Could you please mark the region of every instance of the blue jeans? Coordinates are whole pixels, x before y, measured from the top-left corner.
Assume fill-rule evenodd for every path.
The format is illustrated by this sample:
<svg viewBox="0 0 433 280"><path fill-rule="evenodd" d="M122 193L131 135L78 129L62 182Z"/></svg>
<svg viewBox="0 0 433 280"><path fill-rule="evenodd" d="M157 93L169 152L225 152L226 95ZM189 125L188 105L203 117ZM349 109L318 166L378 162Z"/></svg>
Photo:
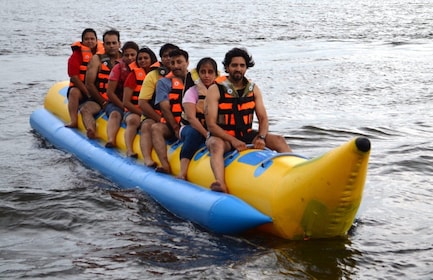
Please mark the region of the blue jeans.
<svg viewBox="0 0 433 280"><path fill-rule="evenodd" d="M183 145L180 152L180 158L186 158L191 160L194 155L199 148L205 144L205 140L206 140L199 132L190 125L185 125L182 129L180 137L183 142Z"/></svg>

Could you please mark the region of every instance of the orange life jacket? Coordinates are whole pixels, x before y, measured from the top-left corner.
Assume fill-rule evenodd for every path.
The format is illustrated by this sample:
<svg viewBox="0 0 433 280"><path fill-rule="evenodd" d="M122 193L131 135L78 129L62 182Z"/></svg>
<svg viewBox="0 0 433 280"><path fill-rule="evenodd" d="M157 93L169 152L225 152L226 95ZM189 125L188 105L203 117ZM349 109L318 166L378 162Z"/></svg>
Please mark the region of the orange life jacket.
<svg viewBox="0 0 433 280"><path fill-rule="evenodd" d="M88 65L93 55L93 54L92 50L88 47L82 44L82 42L78 41L74 43L71 46L72 51L80 50L81 51L82 59L81 64L79 68L80 71L79 78L84 84L85 81L85 77ZM99 42L98 40L95 54L101 54L105 52L103 44L100 40ZM71 80L70 83L70 87L74 86L73 82Z"/></svg>
<svg viewBox="0 0 433 280"><path fill-rule="evenodd" d="M134 65L130 65L130 67L132 70L135 76L136 82L136 86L133 90L133 94L131 98L131 103L138 107L138 103L140 91L144 80L146 76L146 73L144 69L140 67L134 67ZM131 64L135 64L135 66L136 66L135 62Z"/></svg>
<svg viewBox="0 0 433 280"><path fill-rule="evenodd" d="M168 95L171 107L171 111L173 115L176 122L176 123L180 124L181 120L182 110L182 97L184 88L184 84L182 80L176 77L172 76L167 78L171 79L172 87L170 92ZM166 122L165 118L160 122Z"/></svg>
<svg viewBox="0 0 433 280"><path fill-rule="evenodd" d="M254 91L254 84L246 80L246 86L243 92L239 92L234 89L232 84L227 80L217 83L220 93L220 98L219 103L217 124L229 134L237 138L241 138L252 131L253 118L255 110Z"/></svg>
<svg viewBox="0 0 433 280"><path fill-rule="evenodd" d="M100 69L97 76L97 80L96 85L101 96L107 101L108 101L107 88L109 75L111 71L112 68L118 63L117 61L113 64L111 64L111 61L109 56L105 54L98 54L100 58L101 62Z"/></svg>
<svg viewBox="0 0 433 280"><path fill-rule="evenodd" d="M158 61L154 63L150 66L150 70L149 72L154 70L158 70L160 77L165 77L169 72L168 68L164 66L163 66L161 62Z"/></svg>

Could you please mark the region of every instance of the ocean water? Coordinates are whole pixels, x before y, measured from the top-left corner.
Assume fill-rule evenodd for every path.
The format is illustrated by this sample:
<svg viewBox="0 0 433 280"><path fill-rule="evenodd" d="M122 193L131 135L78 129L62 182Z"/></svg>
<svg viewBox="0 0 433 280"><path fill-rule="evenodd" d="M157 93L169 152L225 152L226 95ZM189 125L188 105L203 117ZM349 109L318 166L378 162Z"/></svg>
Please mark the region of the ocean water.
<svg viewBox="0 0 433 280"><path fill-rule="evenodd" d="M433 154L432 133L433 63L433 5L427 0L350 1L346 0L219 1L95 1L91 2L0 0L0 64L0 279L381 279L430 279L433 272L433 206L432 171ZM67 79L66 66L71 43L80 39L81 31L88 27L95 28L100 38L105 30L116 27L121 33L121 41L135 40L141 46L147 45L157 52L164 42L173 42L190 52L191 68L203 56L211 56L220 62L231 47L247 47L257 64L246 73L262 88L272 131L283 135L296 152L308 156L317 156L357 136L367 136L373 143L364 197L355 222L347 238L334 240L289 241L262 235L223 236L211 233L166 211L145 194L135 190L123 190L82 164L74 157L54 148L31 130L28 115L43 104L44 96L52 84Z"/></svg>

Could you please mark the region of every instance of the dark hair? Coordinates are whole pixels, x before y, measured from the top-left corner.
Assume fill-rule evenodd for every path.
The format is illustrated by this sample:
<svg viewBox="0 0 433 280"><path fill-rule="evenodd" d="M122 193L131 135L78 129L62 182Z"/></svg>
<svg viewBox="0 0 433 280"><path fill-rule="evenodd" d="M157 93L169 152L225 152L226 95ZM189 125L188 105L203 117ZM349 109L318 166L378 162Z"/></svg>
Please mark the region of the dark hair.
<svg viewBox="0 0 433 280"><path fill-rule="evenodd" d="M97 34L95 30L91 28L87 28L85 29L84 29L81 36L81 40L84 41L85 34L88 33L93 33L95 36L97 40Z"/></svg>
<svg viewBox="0 0 433 280"><path fill-rule="evenodd" d="M253 60L251 54L250 56L246 49L242 48L234 48L232 49L226 53L225 57L222 63L223 63L224 67L228 67L234 57L243 57L245 60L247 68L253 67L255 64L254 60Z"/></svg>
<svg viewBox="0 0 433 280"><path fill-rule="evenodd" d="M142 48L138 51L136 60L137 66L138 64L138 54L143 53L147 53L150 57L151 61L151 65L155 63L156 61L157 63L157 58L155 54L151 49L147 47L144 47Z"/></svg>
<svg viewBox="0 0 433 280"><path fill-rule="evenodd" d="M118 31L114 29L110 29L110 30L104 32L103 37L103 41L104 41L106 36L109 35L113 35L117 36L119 42L120 40L120 35L119 31Z"/></svg>
<svg viewBox="0 0 433 280"><path fill-rule="evenodd" d="M164 53L168 50L172 50L179 49L179 47L175 45L170 43L167 43L165 44L161 47L159 53L159 55L162 59L163 53Z"/></svg>
<svg viewBox="0 0 433 280"><path fill-rule="evenodd" d="M132 41L127 41L122 47L122 52L123 52L127 49L133 49L137 51L138 53L139 49L139 45Z"/></svg>
<svg viewBox="0 0 433 280"><path fill-rule="evenodd" d="M217 64L215 60L213 58L209 57L205 57L201 59L200 60L197 64L196 68L197 72L199 72L201 67L205 64L209 63L212 67L216 74L218 73Z"/></svg>
<svg viewBox="0 0 433 280"><path fill-rule="evenodd" d="M170 52L169 54L170 58L180 56L184 56L187 62L189 58L189 56L188 52L184 51L186 50L180 49L176 49L171 51Z"/></svg>

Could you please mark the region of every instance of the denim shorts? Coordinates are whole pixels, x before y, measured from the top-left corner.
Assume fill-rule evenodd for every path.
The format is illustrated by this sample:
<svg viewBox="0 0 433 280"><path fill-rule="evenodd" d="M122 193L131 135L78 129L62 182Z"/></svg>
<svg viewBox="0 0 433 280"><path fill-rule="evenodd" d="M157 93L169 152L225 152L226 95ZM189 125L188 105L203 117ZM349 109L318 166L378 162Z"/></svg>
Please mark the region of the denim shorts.
<svg viewBox="0 0 433 280"><path fill-rule="evenodd" d="M110 104L109 102L105 108L105 112L107 116L110 116L111 113L115 111L120 113L122 119L123 117L124 112L123 108L120 108L114 104L110 102Z"/></svg>

